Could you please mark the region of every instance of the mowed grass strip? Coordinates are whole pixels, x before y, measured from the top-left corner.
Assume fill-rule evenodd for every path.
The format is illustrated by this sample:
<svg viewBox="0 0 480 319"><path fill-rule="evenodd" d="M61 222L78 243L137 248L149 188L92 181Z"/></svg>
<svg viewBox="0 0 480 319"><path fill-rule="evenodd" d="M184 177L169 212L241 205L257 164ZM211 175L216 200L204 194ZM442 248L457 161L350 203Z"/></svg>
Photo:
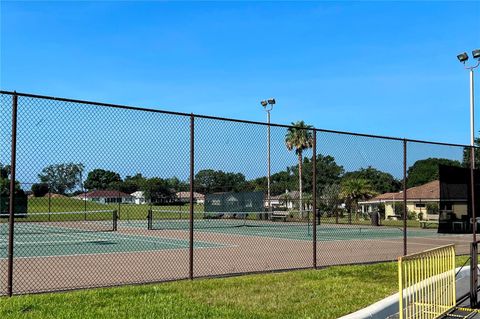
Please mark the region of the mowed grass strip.
<svg viewBox="0 0 480 319"><path fill-rule="evenodd" d="M398 283L396 263L382 263L370 265L337 266L319 270L311 270L241 276L237 277L174 282L150 285L88 290L64 293L18 296L11 298L0 298L0 317L5 318L320 318L324 319L335 318L356 311L396 292ZM456 264L461 265L466 261L466 257L459 257Z"/></svg>
<svg viewBox="0 0 480 319"><path fill-rule="evenodd" d="M66 197L56 198L40 197L36 198L34 197L28 199L28 212L31 214L53 212L77 212L101 210L118 210L121 220L146 220L149 208L152 208L156 210L175 211L189 211L188 205L167 205L157 206L128 204L103 204L90 201L84 201L80 199ZM203 206L195 204L194 211L203 211Z"/></svg>

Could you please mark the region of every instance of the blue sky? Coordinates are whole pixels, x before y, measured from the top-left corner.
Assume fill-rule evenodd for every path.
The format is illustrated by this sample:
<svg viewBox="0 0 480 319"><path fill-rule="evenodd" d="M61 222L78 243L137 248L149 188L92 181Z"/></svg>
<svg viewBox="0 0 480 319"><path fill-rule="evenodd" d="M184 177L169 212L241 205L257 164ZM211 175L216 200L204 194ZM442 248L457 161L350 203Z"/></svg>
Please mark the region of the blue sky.
<svg viewBox="0 0 480 319"><path fill-rule="evenodd" d="M163 2L1 2L1 89L128 104L179 111L265 121L259 100L273 95L279 103L272 114L273 122L286 123L302 119L319 128L461 143L469 143L468 75L454 57L458 53L480 47L480 2L260 2L213 2L207 3ZM480 93L479 78L476 87Z"/></svg>
<svg viewBox="0 0 480 319"><path fill-rule="evenodd" d="M2 89L195 113L261 121L267 120L259 100L273 96L278 103L272 114L272 121L287 124L301 119L319 128L467 144L469 140L468 74L456 59L457 53L480 47L480 2L139 2L5 2L1 1L1 43L0 85ZM44 135L52 132L50 138L37 145L26 143L32 131L21 131L19 155L32 160L24 162L25 178L31 180L43 166L53 162L92 159L88 170L99 166L121 172L123 176L141 171L149 175L169 176L153 164L162 151L148 152L142 145L123 149L113 147L116 137L123 132L106 112L95 118L94 113L83 114L86 125L75 116L46 110L31 120ZM254 144L254 155L242 154L242 146L265 133L263 128L242 128L232 134L240 137L230 154L233 136L228 134L217 140L222 128L204 125L204 139L224 145L216 161L201 154L197 166L243 172L249 177L260 176L266 169L256 164L264 161L263 139ZM401 150L401 145L326 137L319 151L334 155L347 170L372 165L397 175L401 172ZM273 138L274 172L296 163L296 157L284 149L284 130L279 130ZM409 161L438 155L460 160L459 150L433 150L419 145ZM188 171L187 148L179 147L169 167L183 179ZM128 126L144 139L150 136L147 127L156 128L154 118L143 119L149 123L142 128L138 118ZM97 138L95 127L81 132L82 128L106 124L111 125L110 133ZM80 135L90 141L90 148L79 150L77 141ZM186 125L184 130L179 130L175 141L189 140ZM63 137L71 147L47 147ZM231 156L245 158L244 166L236 166ZM480 76L475 84L480 107ZM166 136L157 136L152 140L159 144ZM130 116L123 114L118 119L125 122ZM165 161L159 164L164 171L168 165ZM57 126L63 116L68 119ZM372 153L364 147L371 144ZM394 150L389 156L386 149Z"/></svg>

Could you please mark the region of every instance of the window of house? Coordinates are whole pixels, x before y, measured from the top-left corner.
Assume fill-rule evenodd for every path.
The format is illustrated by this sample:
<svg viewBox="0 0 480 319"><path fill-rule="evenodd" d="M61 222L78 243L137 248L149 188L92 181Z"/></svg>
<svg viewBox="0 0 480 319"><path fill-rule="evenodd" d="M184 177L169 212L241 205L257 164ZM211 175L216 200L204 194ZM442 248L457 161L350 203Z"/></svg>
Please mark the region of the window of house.
<svg viewBox="0 0 480 319"><path fill-rule="evenodd" d="M119 203L121 202L121 198L106 198L105 201L107 203Z"/></svg>
<svg viewBox="0 0 480 319"><path fill-rule="evenodd" d="M442 203L441 206L441 210L450 211L454 210L453 209L453 207L452 203Z"/></svg>

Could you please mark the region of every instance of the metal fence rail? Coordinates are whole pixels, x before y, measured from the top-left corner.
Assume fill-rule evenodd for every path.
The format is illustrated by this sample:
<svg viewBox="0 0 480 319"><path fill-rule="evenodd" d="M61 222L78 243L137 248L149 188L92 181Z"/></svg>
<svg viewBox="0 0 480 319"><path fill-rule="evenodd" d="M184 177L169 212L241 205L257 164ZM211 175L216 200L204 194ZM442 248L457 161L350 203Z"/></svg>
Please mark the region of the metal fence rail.
<svg viewBox="0 0 480 319"><path fill-rule="evenodd" d="M6 295L75 289L282 270L316 268L333 265L392 261L400 256L448 244L456 244L458 254L468 254L470 234L452 236L436 232L439 211L461 212L468 209L464 201L453 207L440 207L440 199L430 194L439 192L437 171L433 168L441 161L469 168L468 146L317 129L304 124L284 125L255 122L13 92L0 91L0 295ZM464 219L456 224L457 229L469 228Z"/></svg>
<svg viewBox="0 0 480 319"><path fill-rule="evenodd" d="M399 257L398 262L399 286L399 311L400 319L416 318L417 319L434 319L452 309L456 305L455 286L455 249L454 245L448 245L422 252Z"/></svg>

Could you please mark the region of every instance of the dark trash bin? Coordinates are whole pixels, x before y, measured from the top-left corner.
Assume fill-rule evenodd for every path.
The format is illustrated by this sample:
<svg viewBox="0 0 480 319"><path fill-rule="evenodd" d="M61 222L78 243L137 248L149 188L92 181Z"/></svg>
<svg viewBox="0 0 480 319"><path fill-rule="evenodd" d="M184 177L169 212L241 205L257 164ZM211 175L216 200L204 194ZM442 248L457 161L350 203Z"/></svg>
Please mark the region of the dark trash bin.
<svg viewBox="0 0 480 319"><path fill-rule="evenodd" d="M380 215L378 211L375 211L370 213L371 215L371 222L372 226L380 226Z"/></svg>

